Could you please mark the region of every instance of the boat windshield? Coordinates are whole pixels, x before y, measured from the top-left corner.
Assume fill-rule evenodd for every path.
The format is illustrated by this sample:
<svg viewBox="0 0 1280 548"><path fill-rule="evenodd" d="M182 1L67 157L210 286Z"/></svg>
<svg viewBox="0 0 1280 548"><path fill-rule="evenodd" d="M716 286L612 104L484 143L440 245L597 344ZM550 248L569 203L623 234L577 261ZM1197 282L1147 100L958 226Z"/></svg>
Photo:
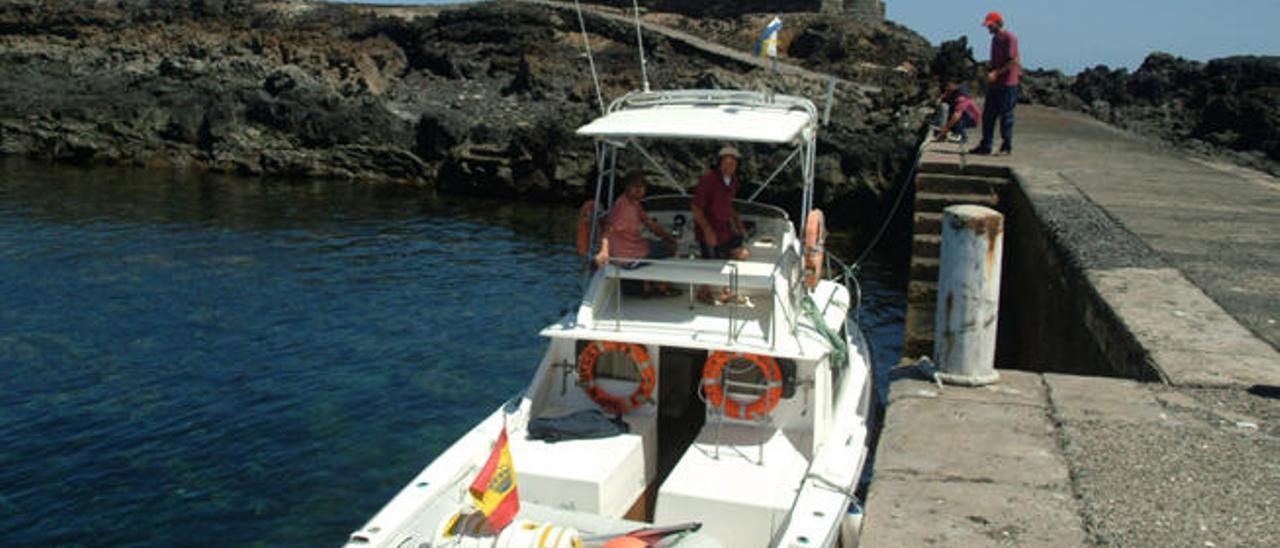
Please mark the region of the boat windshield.
<svg viewBox="0 0 1280 548"><path fill-rule="evenodd" d="M648 197L641 201L648 213L668 211L685 212L690 211L692 204L692 197L683 195L663 195ZM741 200L734 200L734 207L738 214L789 221L789 216L785 210L772 205Z"/></svg>

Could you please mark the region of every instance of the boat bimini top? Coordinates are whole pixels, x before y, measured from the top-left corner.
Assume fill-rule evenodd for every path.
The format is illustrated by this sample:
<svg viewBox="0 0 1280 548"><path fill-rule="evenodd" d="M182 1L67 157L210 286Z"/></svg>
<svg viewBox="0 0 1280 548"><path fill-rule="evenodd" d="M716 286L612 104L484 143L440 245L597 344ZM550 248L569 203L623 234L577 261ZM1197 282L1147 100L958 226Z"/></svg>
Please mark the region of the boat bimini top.
<svg viewBox="0 0 1280 548"><path fill-rule="evenodd" d="M603 139L683 139L748 142L781 145L797 145L814 140L817 129L816 109L811 101L797 97L756 92L717 90L681 90L673 91L633 92L613 102L607 114L578 129L577 134Z"/></svg>
<svg viewBox="0 0 1280 548"><path fill-rule="evenodd" d="M574 339L673 342L672 331L663 330L663 324L679 327L677 331L695 333L682 341L682 346L714 348L731 347L763 351L779 357L802 357L807 344L796 339L782 345L779 336L806 337L796 329L806 292L800 279L804 260L812 250L821 258L821 241L798 240L799 231L783 209L752 202L793 160L799 164L803 192L798 226L808 228L812 206L818 111L809 99L772 93L730 90L634 91L610 103L604 115L579 128L576 133L596 140L597 176L593 215L598 221L614 201L620 149L634 149L684 197L657 197L645 200L660 223L684 226L689 206L687 189L645 147L646 141L701 141L717 146L748 142L792 151L737 209L757 225L750 260L688 260L692 255L659 260L645 260L646 268L635 269L606 265L595 283L617 279L727 287L737 296L739 289L765 297L759 308L738 312L731 306L722 319L698 323L715 315L656 313L629 329L622 329L621 321L641 318L651 305L630 305L624 319L621 295L602 291L602 286L587 287L593 271L584 270L584 300L578 314L542 331L545 336ZM590 222L587 259L596 255L599 222ZM836 295L831 287L823 287L820 301L826 302ZM839 315L813 321L840 325ZM708 338L711 331L727 334L725 339ZM823 307L823 311L845 310L849 302L837 307ZM580 230L589 230L580 218ZM701 331L706 325L723 326ZM810 292L818 290L813 283L808 285Z"/></svg>

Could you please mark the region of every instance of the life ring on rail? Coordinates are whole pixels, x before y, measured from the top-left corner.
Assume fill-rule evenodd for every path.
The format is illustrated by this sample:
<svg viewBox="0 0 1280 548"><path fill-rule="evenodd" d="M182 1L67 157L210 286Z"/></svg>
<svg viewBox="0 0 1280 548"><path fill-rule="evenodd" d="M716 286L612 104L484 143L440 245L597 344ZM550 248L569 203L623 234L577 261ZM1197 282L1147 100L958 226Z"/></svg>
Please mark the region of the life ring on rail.
<svg viewBox="0 0 1280 548"><path fill-rule="evenodd" d="M576 241L578 254L581 256L587 255L590 249L591 241L591 224L595 216L595 200L587 200L580 207L578 215Z"/></svg>
<svg viewBox="0 0 1280 548"><path fill-rule="evenodd" d="M824 213L819 209L814 208L810 213L807 219L804 235L804 264L806 285L811 289L815 287L822 276L824 257L823 247L827 236Z"/></svg>
<svg viewBox="0 0 1280 548"><path fill-rule="evenodd" d="M607 341L591 341L578 356L578 380L583 389L592 400L608 412L622 414L636 408L650 400L656 384L655 369L644 346L638 344ZM596 367L601 356L608 352L616 352L624 354L631 360L639 375L639 384L629 396L621 397L611 394L597 383Z"/></svg>
<svg viewBox="0 0 1280 548"><path fill-rule="evenodd" d="M774 358L762 355L736 352L714 351L704 364L702 386L708 402L714 408L723 408L725 415L733 418L750 419L767 415L775 409L781 399L784 384L780 367ZM759 369L765 379L764 392L755 400L747 404L743 404L726 395L721 376L726 366L736 360L746 360Z"/></svg>

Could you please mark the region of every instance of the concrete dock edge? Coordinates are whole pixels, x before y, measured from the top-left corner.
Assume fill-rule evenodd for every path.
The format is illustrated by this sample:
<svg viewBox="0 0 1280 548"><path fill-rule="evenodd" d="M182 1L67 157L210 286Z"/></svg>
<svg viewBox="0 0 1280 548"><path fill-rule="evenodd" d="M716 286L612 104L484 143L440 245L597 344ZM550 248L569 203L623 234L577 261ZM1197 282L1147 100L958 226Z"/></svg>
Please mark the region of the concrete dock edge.
<svg viewBox="0 0 1280 548"><path fill-rule="evenodd" d="M1280 284L1280 185L1213 169L1079 115L1020 106L1020 146L1015 156L961 156L955 145L932 145L923 160L949 176L1006 172L1012 183L1001 203L1032 222L1039 241L1020 250L1053 254L1037 273L1053 280L1017 280L1017 289L1066 292L1030 298L1048 314L1070 313L1083 339L1081 365L1035 360L1001 366L1001 383L986 388L938 387L912 366L894 371L868 498L860 546L1280 546L1280 416L1280 358L1275 345L1280 298L1265 288ZM1035 322L1035 308L1021 311L1020 322Z"/></svg>

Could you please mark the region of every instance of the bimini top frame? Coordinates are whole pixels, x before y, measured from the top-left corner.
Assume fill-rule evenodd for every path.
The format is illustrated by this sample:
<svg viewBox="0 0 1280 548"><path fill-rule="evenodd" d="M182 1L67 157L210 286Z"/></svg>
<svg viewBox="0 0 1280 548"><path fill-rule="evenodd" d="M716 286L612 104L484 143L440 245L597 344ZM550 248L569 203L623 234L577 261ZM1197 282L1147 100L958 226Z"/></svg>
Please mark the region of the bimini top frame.
<svg viewBox="0 0 1280 548"><path fill-rule="evenodd" d="M803 188L799 229L806 226L808 214L812 208L814 171L819 113L811 100L799 97L763 92L707 89L697 90L635 91L612 102L604 115L577 130L577 134L597 139L598 176L595 199L597 212L603 212L603 205L613 203L617 150L633 144L683 194L686 188L667 174L667 170L649 155L640 142L647 140L681 140L710 141L722 144L741 142L793 147L797 150L787 160L800 156ZM591 238L593 248L596 236L594 223ZM607 187L607 196L601 196Z"/></svg>

